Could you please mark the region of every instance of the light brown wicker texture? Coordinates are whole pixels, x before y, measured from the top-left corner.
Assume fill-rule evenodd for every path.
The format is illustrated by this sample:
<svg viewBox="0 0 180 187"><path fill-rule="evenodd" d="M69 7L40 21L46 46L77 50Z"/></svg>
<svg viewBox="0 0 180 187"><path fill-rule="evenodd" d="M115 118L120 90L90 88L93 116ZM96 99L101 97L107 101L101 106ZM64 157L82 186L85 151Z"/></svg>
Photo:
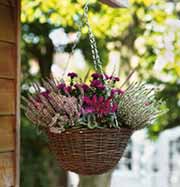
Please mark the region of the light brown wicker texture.
<svg viewBox="0 0 180 187"><path fill-rule="evenodd" d="M132 130L124 128L118 129L71 129L67 130L63 133L59 134L52 133L48 131L47 134L49 139L49 143L50 149L54 152L56 157L59 162L60 166L67 170L83 175L96 175L104 173L113 168L118 162L122 156L127 144L129 139L132 134Z"/></svg>

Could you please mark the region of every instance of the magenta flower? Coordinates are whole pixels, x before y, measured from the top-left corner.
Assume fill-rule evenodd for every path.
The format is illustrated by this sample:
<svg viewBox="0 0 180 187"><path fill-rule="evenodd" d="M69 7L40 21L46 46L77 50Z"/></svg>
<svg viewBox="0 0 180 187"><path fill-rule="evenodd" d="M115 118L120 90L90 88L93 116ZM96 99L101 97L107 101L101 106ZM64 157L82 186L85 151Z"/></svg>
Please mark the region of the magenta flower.
<svg viewBox="0 0 180 187"><path fill-rule="evenodd" d="M105 87L101 81L99 80L95 80L91 81L91 82L90 86L96 88L101 89L99 90L104 90L105 88Z"/></svg>
<svg viewBox="0 0 180 187"><path fill-rule="evenodd" d="M91 99L87 96L84 96L83 98L83 102L88 105L92 104L91 103Z"/></svg>
<svg viewBox="0 0 180 187"><path fill-rule="evenodd" d="M89 90L89 86L88 85L84 83L84 84L81 85L84 91L88 91Z"/></svg>
<svg viewBox="0 0 180 187"><path fill-rule="evenodd" d="M94 73L90 76L92 76L94 80L99 78L103 78L103 75L99 73Z"/></svg>
<svg viewBox="0 0 180 187"><path fill-rule="evenodd" d="M99 96L99 97L95 95L94 94L92 98L85 96L84 95L83 102L84 102L83 111L84 114L93 113L94 113L100 116L100 117L105 116L109 114L117 111L118 105L116 103L112 103L112 102L110 98L106 99L103 96Z"/></svg>
<svg viewBox="0 0 180 187"><path fill-rule="evenodd" d="M81 84L77 83L73 86L77 89L81 88Z"/></svg>
<svg viewBox="0 0 180 187"><path fill-rule="evenodd" d="M60 83L62 84L57 85L57 88L63 90L66 86L66 84L64 83Z"/></svg>
<svg viewBox="0 0 180 187"><path fill-rule="evenodd" d="M70 86L66 86L68 87L64 87L63 90L66 94L70 94L72 91L72 87Z"/></svg>
<svg viewBox="0 0 180 187"><path fill-rule="evenodd" d="M113 81L117 82L120 81L119 77L113 77L113 79L112 77Z"/></svg>
<svg viewBox="0 0 180 187"><path fill-rule="evenodd" d="M81 84L77 83L73 86L77 89L78 89L82 88L84 91L88 91L89 90L89 86L87 84L83 83Z"/></svg>
<svg viewBox="0 0 180 187"><path fill-rule="evenodd" d="M72 79L76 77L78 77L78 75L76 73L72 72L67 74L69 75L68 76Z"/></svg>
<svg viewBox="0 0 180 187"><path fill-rule="evenodd" d="M124 95L123 94L126 92L124 90L120 89L118 89L118 94Z"/></svg>

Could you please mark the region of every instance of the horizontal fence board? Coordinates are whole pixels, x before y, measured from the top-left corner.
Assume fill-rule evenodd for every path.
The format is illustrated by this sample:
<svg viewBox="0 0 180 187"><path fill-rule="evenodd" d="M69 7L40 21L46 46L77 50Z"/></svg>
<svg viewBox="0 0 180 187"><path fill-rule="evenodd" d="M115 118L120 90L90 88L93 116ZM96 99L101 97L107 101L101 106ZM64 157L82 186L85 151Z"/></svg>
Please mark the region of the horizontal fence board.
<svg viewBox="0 0 180 187"><path fill-rule="evenodd" d="M10 115L15 114L15 101L16 103L15 95L16 97L15 88L15 82L14 80L10 80L0 79L0 116L3 115Z"/></svg>
<svg viewBox="0 0 180 187"><path fill-rule="evenodd" d="M16 46L14 45L2 42L0 42L0 77L15 78L16 72L16 67L15 69L16 61L16 56L15 54Z"/></svg>
<svg viewBox="0 0 180 187"><path fill-rule="evenodd" d="M14 151L15 149L15 116L0 116L0 154L1 152Z"/></svg>
<svg viewBox="0 0 180 187"><path fill-rule="evenodd" d="M0 0L0 5L13 6L17 5L16 4L15 1L17 0Z"/></svg>
<svg viewBox="0 0 180 187"><path fill-rule="evenodd" d="M14 155L15 157L14 152L11 152L7 153L0 153L0 187L13 187L14 185Z"/></svg>
<svg viewBox="0 0 180 187"><path fill-rule="evenodd" d="M0 5L0 40L5 41L11 42L15 42L16 40L16 34L15 31L14 33L16 24L15 10L16 8L15 7L11 7Z"/></svg>

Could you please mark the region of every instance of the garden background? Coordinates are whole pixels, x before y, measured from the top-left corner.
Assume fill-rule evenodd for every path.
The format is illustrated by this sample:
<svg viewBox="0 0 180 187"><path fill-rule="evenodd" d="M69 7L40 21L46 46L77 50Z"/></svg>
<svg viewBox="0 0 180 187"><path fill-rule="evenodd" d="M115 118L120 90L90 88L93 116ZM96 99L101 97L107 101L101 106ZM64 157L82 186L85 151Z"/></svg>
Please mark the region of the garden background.
<svg viewBox="0 0 180 187"><path fill-rule="evenodd" d="M118 9L113 9L94 0L92 0L89 7L89 21L95 35L101 59L102 59L104 70L109 74L114 73L119 76L122 82L129 73L136 67L136 71L131 80L141 80L160 87L160 95L166 102L166 106L169 110L166 114L159 118L153 126L148 129L148 134L149 138L155 141L161 132L167 129L180 125L180 55L179 51L180 45L180 2L176 1L147 0L131 0L128 8ZM83 13L83 6L86 1L78 0L22 0L22 7L21 20L22 24L21 49L21 63L22 69L21 94L26 95L32 81L39 81L40 78L50 76L51 72L55 77L61 77L63 70L66 66L68 57L72 46L76 39L78 29L78 25L81 20L81 16ZM57 167L57 164L48 149L46 137L38 132L25 117L22 110L21 121L21 187L48 187L53 186L57 187L62 186L66 187L67 183L67 173ZM70 60L68 70L77 72L83 78L88 71L93 72L93 64L87 33L87 28L83 26L82 35L75 51ZM93 182L99 180L99 186L106 186L111 175L110 173L100 180L97 176L90 179L81 177L81 183L86 185L82 187L95 186Z"/></svg>

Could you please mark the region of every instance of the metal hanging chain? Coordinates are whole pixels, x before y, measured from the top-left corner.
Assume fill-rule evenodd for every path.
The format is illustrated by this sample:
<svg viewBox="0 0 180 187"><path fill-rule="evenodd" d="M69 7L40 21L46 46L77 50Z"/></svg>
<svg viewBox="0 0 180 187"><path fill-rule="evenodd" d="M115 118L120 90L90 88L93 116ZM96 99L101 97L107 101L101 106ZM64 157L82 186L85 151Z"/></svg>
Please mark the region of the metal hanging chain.
<svg viewBox="0 0 180 187"><path fill-rule="evenodd" d="M93 60L94 67L96 71L102 73L103 75L102 62L100 60L99 54L97 48L97 46L94 34L93 33L88 20L88 10L89 0L87 0L84 7L84 11L82 16L82 20L78 23L78 27L77 38L71 49L71 52L67 60L67 62L62 75L62 79L65 75L65 73L66 73L69 66L70 60L73 55L75 51L75 49L80 40L81 36L81 31L83 27L83 25L86 25L88 28L88 35L90 43L92 56Z"/></svg>
<svg viewBox="0 0 180 187"><path fill-rule="evenodd" d="M80 40L81 36L81 30L83 26L83 24L81 21L78 25L77 39L76 40L73 45L71 49L71 51L69 55L67 60L66 65L63 71L62 78L64 77L66 73L69 66L70 60L73 55L74 55L76 47Z"/></svg>
<svg viewBox="0 0 180 187"><path fill-rule="evenodd" d="M88 9L89 1L87 1L84 7L84 14L85 24L88 28L88 33L91 49L91 51L93 59L94 66L96 71L102 73L103 75L102 63L100 59L98 51L96 42L95 37L90 26L88 18Z"/></svg>

